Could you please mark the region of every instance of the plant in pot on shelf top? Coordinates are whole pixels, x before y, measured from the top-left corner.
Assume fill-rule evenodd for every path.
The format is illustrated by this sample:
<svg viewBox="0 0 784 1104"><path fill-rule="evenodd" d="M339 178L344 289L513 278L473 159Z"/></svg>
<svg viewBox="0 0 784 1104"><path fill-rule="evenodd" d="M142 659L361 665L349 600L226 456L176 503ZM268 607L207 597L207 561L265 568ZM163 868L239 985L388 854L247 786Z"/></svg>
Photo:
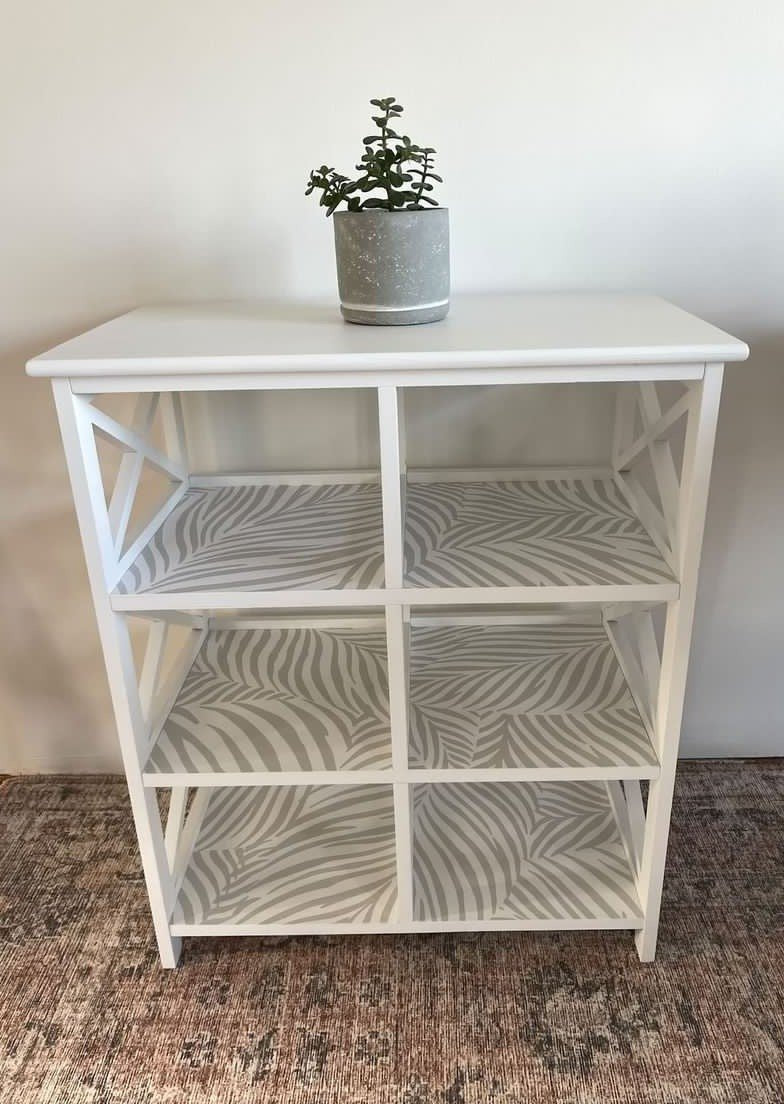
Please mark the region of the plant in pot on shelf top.
<svg viewBox="0 0 784 1104"><path fill-rule="evenodd" d="M448 209L440 207L432 195L433 183L442 180L433 170L434 148L415 145L407 135L399 135L390 124L401 117L403 109L394 96L370 101L379 113L372 118L379 132L363 139L365 151L357 168L359 175L354 180L325 165L311 172L306 193L321 192L320 204L333 219L341 312L346 320L363 324L392 325L432 322L444 318L449 308L449 238ZM336 210L343 203L346 211Z"/></svg>

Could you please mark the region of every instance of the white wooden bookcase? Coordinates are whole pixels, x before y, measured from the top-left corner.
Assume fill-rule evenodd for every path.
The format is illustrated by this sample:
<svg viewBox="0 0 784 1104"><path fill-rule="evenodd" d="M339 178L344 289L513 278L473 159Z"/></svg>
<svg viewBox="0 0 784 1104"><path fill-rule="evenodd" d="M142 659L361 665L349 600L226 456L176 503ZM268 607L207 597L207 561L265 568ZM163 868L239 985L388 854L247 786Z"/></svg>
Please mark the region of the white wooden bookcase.
<svg viewBox="0 0 784 1104"><path fill-rule="evenodd" d="M357 327L312 307L223 304L134 310L29 362L29 374L51 377L97 616L162 965L175 967L184 935L614 928L633 929L642 960L654 957L702 534L724 362L746 359L745 344L661 300L645 295L458 296L447 321L411 328ZM615 430L600 468L520 468L411 471L406 462L404 399L409 388L518 384L560 384L616 384ZM185 392L367 387L377 391L380 467L369 471L197 473L188 461ZM147 470L168 479L165 501L132 527L137 491ZM122 454L110 494L105 491L97 440L114 442ZM116 392L138 396L130 425L106 412ZM148 627L144 662L134 660L129 618ZM159 813L158 789L170 791L164 824Z"/></svg>

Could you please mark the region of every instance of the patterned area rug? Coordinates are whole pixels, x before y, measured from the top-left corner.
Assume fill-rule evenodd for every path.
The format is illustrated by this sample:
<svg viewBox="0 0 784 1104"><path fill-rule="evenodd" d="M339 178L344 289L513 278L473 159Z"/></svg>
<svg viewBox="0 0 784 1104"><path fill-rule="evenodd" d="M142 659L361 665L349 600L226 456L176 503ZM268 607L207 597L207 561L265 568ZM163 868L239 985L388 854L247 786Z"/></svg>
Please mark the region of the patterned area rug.
<svg viewBox="0 0 784 1104"><path fill-rule="evenodd" d="M782 1104L784 1100L784 761L684 763L677 791L658 959L654 965L639 965L628 933L526 934L186 941L181 968L172 973L159 970L123 781L115 778L15 778L0 786L0 1101L16 1104L252 1104L721 1104Z"/></svg>

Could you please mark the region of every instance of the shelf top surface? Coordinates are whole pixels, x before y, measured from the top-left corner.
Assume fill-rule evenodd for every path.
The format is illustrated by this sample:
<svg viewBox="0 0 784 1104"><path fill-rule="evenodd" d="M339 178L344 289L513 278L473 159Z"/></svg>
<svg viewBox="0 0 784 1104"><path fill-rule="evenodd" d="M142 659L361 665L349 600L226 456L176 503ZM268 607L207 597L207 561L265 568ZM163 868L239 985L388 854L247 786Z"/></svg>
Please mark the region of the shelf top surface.
<svg viewBox="0 0 784 1104"><path fill-rule="evenodd" d="M249 301L145 306L113 319L28 361L28 375L47 377L204 374L524 367L584 367L612 364L664 364L745 360L749 350L743 342L660 298L640 293L570 293L465 294L453 296L449 315L443 321L425 325L385 327L355 325L342 321L336 303Z"/></svg>

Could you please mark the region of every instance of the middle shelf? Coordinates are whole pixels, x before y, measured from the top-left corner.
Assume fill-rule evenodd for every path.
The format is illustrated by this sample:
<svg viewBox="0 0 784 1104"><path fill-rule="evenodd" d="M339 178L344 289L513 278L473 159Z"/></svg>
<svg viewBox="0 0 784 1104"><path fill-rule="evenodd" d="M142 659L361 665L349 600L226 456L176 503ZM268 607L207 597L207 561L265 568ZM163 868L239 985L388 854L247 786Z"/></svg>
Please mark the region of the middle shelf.
<svg viewBox="0 0 784 1104"><path fill-rule="evenodd" d="M404 482L402 509L384 502L377 472L285 474L191 477L190 484L118 580L111 599L116 610L266 608L318 606L373 607L390 600L416 605L457 602L664 601L677 597L679 586L672 570L616 479L589 469L554 469L536 477L479 471L409 471ZM403 582L397 591L385 588L385 525L388 539L386 574Z"/></svg>
<svg viewBox="0 0 784 1104"><path fill-rule="evenodd" d="M358 619L314 627L279 625L209 629L167 712L157 726L142 777L148 786L221 786L410 781L609 779L656 778L660 769L649 733L604 626L597 618L590 623L475 622L466 617L453 624L414 615L410 630L407 690L408 706L407 767L393 772L386 637L382 619Z"/></svg>

